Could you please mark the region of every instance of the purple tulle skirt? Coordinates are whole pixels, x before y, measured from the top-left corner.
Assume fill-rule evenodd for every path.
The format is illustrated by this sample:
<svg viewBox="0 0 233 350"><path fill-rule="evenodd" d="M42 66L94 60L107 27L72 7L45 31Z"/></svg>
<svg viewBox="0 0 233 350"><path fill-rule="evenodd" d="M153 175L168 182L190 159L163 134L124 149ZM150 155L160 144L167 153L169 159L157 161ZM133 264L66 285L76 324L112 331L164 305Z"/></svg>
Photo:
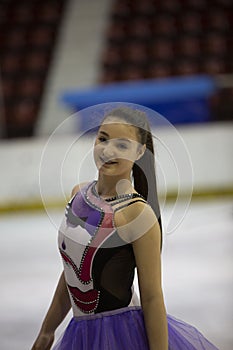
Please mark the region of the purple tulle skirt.
<svg viewBox="0 0 233 350"><path fill-rule="evenodd" d="M52 350L149 350L148 340L146 334L142 309L138 306L133 306L120 309L77 318L72 318L63 335ZM210 343L197 329L192 326L169 315L168 316L169 350L218 350L215 346Z"/></svg>

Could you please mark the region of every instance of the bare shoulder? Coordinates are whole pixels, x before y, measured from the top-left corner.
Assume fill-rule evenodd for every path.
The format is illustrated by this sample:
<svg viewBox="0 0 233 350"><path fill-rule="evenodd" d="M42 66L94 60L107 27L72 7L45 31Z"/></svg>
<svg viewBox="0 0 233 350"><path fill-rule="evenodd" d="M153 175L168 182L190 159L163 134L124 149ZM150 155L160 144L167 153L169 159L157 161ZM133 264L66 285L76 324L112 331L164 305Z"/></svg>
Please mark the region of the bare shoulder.
<svg viewBox="0 0 233 350"><path fill-rule="evenodd" d="M141 237L151 229L158 221L156 216L153 210L149 204L145 202L141 201L136 201L131 203L131 205L125 207L115 212L114 221L117 228L118 232L122 239L132 242Z"/></svg>
<svg viewBox="0 0 233 350"><path fill-rule="evenodd" d="M84 187L88 182L83 182L85 183L78 184L73 187L71 194L72 197Z"/></svg>
<svg viewBox="0 0 233 350"><path fill-rule="evenodd" d="M143 213L148 215L156 219L155 213L154 212L150 205L146 202L142 201L132 201L129 205L122 208L115 213L115 221L117 224L120 218L121 220L119 221L125 221L122 223L129 223L137 218Z"/></svg>

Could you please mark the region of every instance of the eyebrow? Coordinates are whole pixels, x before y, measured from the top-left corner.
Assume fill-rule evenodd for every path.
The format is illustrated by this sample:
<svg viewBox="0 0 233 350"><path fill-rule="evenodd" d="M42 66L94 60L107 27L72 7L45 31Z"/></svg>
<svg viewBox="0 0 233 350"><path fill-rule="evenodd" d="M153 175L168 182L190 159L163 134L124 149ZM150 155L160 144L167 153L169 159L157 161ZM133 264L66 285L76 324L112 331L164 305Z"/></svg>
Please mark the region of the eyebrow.
<svg viewBox="0 0 233 350"><path fill-rule="evenodd" d="M102 131L100 131L100 133L108 137L110 136L106 133L107 132Z"/></svg>
<svg viewBox="0 0 233 350"><path fill-rule="evenodd" d="M131 141L129 139L123 138L117 138L117 140L125 141L130 143ZM100 134L102 134L107 137L110 138L109 134L103 131L100 131Z"/></svg>

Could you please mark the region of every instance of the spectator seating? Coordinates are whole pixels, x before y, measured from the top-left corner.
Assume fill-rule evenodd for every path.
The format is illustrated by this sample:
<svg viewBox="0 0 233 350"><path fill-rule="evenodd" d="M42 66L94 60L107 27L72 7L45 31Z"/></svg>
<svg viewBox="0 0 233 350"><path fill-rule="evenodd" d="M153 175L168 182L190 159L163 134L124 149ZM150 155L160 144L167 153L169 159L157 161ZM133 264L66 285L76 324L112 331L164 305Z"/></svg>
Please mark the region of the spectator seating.
<svg viewBox="0 0 233 350"><path fill-rule="evenodd" d="M106 35L106 43L102 57L101 72L99 82L102 84L120 81L149 79L200 74L207 74L213 77L233 73L232 37L233 27L233 2L228 0L123 0L114 0L112 12ZM214 114L216 120L216 111L224 110L219 115L221 119L230 119L230 113L233 109L230 100L233 88L228 88L210 101L211 107L215 108ZM223 109L220 105L227 102L229 107Z"/></svg>
<svg viewBox="0 0 233 350"><path fill-rule="evenodd" d="M4 137L8 138L17 137L32 136L37 118L44 87L53 52L60 21L61 21L65 2L64 0L26 0L22 1L12 0L2 0L0 6L0 68L2 92L2 98L0 107L1 113L4 117L5 131Z"/></svg>

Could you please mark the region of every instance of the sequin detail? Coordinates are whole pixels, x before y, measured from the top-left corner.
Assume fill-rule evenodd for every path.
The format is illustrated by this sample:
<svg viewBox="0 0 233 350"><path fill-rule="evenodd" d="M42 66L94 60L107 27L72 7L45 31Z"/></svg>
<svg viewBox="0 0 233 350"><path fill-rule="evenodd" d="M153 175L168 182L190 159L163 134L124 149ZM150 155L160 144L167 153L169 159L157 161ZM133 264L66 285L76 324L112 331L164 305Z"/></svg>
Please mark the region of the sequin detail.
<svg viewBox="0 0 233 350"><path fill-rule="evenodd" d="M108 202L114 202L117 200L123 201L134 198L138 198L139 197L145 199L142 195L137 193L133 193L118 195L108 198L105 199L101 197L98 193L96 189L96 185L97 181L94 181L92 184L92 189L91 187L92 194L93 194L101 200ZM115 205L117 203L114 203L114 204Z"/></svg>
<svg viewBox="0 0 233 350"><path fill-rule="evenodd" d="M133 193L116 198L118 199L111 198L106 201L104 201L99 197L92 193L94 183L92 182L82 190L75 195L68 204L66 210L67 225L74 228L80 226L88 232L90 239L80 254L79 261L81 262L77 264L76 259L69 255L70 253L64 238L60 246L60 253L65 264L74 271L75 276L73 278L77 278L80 283L76 283L74 279L71 285L67 284L72 301L79 310L84 313L94 313L98 308L101 292L95 288L92 274L92 270L94 258L98 250L110 237L116 233L116 228L113 221L114 215L114 209L111 200L120 203L139 195ZM90 289L83 291L82 285L90 285ZM91 224L92 226L92 232L89 232ZM79 232L77 228L77 233Z"/></svg>
<svg viewBox="0 0 233 350"><path fill-rule="evenodd" d="M113 212L105 213L103 209L91 201L87 193L90 186L83 192L83 197L87 204L96 210L100 211L100 218L94 233L90 239L83 252L79 268L76 265L69 255L61 249L60 250L61 255L66 264L70 265L74 272L76 276L82 284L86 285L90 284L93 280L91 273L91 268L93 259L96 252L103 243L109 236L111 234L115 232L115 229L112 224L113 220ZM104 227L104 230L99 234L101 227ZM72 206L73 198L70 203ZM72 208L70 206L70 211Z"/></svg>
<svg viewBox="0 0 233 350"><path fill-rule="evenodd" d="M95 289L90 290L85 292L83 292L78 288L68 285L68 288L75 304L82 312L87 314L92 313L97 309L99 301L100 293L100 292Z"/></svg>

